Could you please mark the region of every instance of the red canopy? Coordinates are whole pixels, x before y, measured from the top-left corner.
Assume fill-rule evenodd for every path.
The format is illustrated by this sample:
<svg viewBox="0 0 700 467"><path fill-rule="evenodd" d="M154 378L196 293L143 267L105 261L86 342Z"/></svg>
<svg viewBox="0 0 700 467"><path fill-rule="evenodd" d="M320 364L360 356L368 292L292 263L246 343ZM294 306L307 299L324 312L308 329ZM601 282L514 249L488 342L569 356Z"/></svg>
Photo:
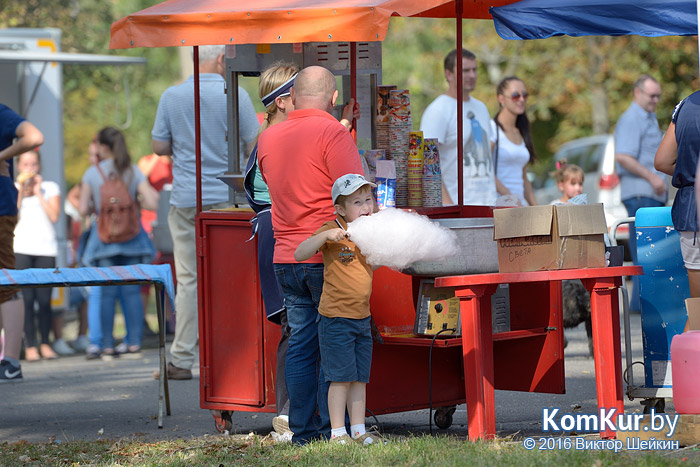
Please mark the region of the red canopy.
<svg viewBox="0 0 700 467"><path fill-rule="evenodd" d="M226 44L258 44L316 42L360 42L385 40L390 16L414 17L455 18L455 0L197 0L169 0L129 15L113 23L111 29L110 48L184 46ZM463 18L491 19L488 7L515 3L516 0L463 0Z"/></svg>

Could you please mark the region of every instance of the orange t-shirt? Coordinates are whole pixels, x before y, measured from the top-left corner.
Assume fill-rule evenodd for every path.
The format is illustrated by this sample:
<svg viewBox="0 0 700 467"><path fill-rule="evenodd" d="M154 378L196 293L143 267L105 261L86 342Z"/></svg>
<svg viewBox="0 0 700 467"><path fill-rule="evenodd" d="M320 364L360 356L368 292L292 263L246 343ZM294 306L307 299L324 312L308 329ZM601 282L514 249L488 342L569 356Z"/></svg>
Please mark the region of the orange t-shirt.
<svg viewBox="0 0 700 467"><path fill-rule="evenodd" d="M369 303L372 287L373 268L367 264L366 259L354 242L346 238L338 242L326 242L320 249L323 256L324 268L324 284L318 310L320 314L330 318L338 317L356 319L364 319L370 315ZM313 235L316 235L324 231L339 227L335 220L323 224ZM348 227L345 221L338 216L337 220L344 230Z"/></svg>
<svg viewBox="0 0 700 467"><path fill-rule="evenodd" d="M294 253L299 244L311 235L318 226L334 218L334 209L331 197L331 188L336 179L348 173L363 173L358 149L348 130L327 112L315 109L303 109L290 112L288 119L265 130L260 136L258 143L258 163L264 180L268 186L272 202L271 214L275 240L274 263L296 263ZM308 263L322 263L322 256L318 254L304 262Z"/></svg>

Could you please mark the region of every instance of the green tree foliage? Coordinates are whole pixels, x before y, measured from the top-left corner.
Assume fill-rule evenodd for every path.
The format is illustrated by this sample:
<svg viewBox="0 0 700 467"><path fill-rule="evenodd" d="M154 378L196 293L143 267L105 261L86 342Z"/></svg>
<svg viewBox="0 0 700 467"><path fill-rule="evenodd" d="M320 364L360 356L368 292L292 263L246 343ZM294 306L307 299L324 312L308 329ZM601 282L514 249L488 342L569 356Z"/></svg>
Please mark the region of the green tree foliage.
<svg viewBox="0 0 700 467"><path fill-rule="evenodd" d="M18 2L4 0L0 9L0 28L37 28L52 27L62 30L61 50L67 52L127 55L147 58L146 65L111 66L67 65L63 66L65 162L67 185L71 185L79 181L89 164L87 156L88 143L94 134L105 126L114 126L123 130L133 159L152 152L150 134L160 95L164 89L180 80L179 62L174 48L119 50L109 50L109 32L111 23L128 14L151 6L157 2L145 0L29 0Z"/></svg>
<svg viewBox="0 0 700 467"><path fill-rule="evenodd" d="M615 37L561 37L532 41L503 41L496 33L491 20L463 20L463 46L476 54L479 65L479 80L473 95L487 104L492 116L499 110L494 88L503 77L516 74L527 84L530 95L528 112L532 123L536 148L541 160L535 169L541 172L552 154L561 144L572 139L597 133L611 132L616 121L631 101L633 83L640 74L647 73L661 81L663 95L656 112L662 128L667 125L673 108L678 101L698 88L698 57L697 42L694 37L668 37L648 38L635 36ZM442 65L445 54L456 47L455 20L403 18L393 18L383 48L383 83L410 89L411 93L414 127L418 127L423 110L438 95L447 89Z"/></svg>
<svg viewBox="0 0 700 467"><path fill-rule="evenodd" d="M524 80L530 93L529 108L537 150L542 162L536 169L540 170L559 145L571 139L596 133L610 132L632 98L632 84L641 73L649 73L661 82L663 93L657 112L661 125L665 127L675 103L698 88L698 58L697 43L694 37L560 37L535 41L504 41L496 34L492 22L485 20L463 20L463 45L477 55L480 67L478 85L473 95L486 103L492 115L498 110L495 86L504 76L517 75ZM147 57L148 64L119 67L65 65L64 70L64 114L66 175L69 185L78 181L87 166L87 145L93 134L105 125L123 127L133 159L151 152L150 134L159 98L164 89L181 80L180 61L176 48L138 48L131 50L108 50L109 30L112 22L130 13L157 4L159 0L0 0L0 27L53 27L62 30L62 51ZM445 54L456 46L454 20L392 18L383 49L383 84L394 84L411 91L414 126L418 127L423 110L433 99L447 88L442 67ZM253 78L241 81L251 96L257 96L256 83Z"/></svg>

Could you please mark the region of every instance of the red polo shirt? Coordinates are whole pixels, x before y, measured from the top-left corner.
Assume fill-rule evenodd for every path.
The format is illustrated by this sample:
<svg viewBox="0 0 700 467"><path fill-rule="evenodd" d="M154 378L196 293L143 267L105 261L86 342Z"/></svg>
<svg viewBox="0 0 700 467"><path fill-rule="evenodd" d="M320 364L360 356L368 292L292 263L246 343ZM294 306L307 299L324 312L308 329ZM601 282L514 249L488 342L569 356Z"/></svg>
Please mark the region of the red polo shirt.
<svg viewBox="0 0 700 467"><path fill-rule="evenodd" d="M272 221L276 243L274 255L274 263L296 263L294 253L299 244L311 235L324 223L335 218L331 192L332 185L337 178L349 173L363 173L357 146L346 128L327 112L315 109L292 110L285 122L274 125L263 132L258 140L258 162L263 178L268 185L272 202ZM304 262L311 263L323 263L322 256L318 254Z"/></svg>

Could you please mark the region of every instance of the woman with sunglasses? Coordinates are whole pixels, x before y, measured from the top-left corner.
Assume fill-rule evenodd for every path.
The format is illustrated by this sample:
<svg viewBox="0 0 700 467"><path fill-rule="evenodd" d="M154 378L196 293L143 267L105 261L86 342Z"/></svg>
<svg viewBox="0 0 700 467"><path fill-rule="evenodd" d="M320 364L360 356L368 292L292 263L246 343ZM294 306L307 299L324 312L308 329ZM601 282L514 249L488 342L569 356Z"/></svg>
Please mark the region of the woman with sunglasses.
<svg viewBox="0 0 700 467"><path fill-rule="evenodd" d="M536 158L531 135L529 121L526 112L526 106L528 95L524 82L515 76L510 76L503 79L497 87L497 96L500 108L497 114L491 122L491 129L494 163L496 167L496 177L501 183L497 183L500 195L511 194L518 196L523 205L536 205L534 193L530 182L527 177L526 168L528 164L533 164Z"/></svg>

